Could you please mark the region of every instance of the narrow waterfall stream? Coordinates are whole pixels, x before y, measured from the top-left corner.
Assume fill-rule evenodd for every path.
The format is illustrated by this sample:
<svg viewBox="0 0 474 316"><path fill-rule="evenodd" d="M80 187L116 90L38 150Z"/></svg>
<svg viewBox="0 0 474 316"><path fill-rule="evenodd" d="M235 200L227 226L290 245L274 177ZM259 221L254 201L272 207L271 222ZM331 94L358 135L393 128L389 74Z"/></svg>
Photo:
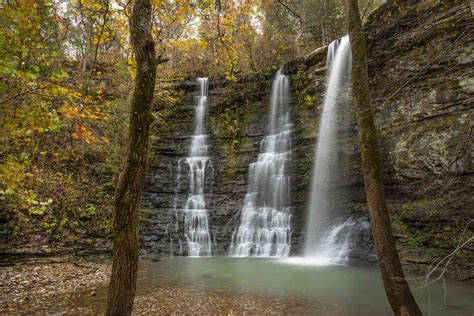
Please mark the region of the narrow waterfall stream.
<svg viewBox="0 0 474 316"><path fill-rule="evenodd" d="M334 196L329 189L330 185L334 183L335 174L336 146L337 137L336 132L339 125L343 124L338 118L339 104L341 100L342 89L350 82L351 58L351 53L349 37L345 36L342 38L334 41L329 45L327 55L328 78L325 97L320 122L315 153L307 221L305 233L304 256L322 264L327 263L341 263L347 259L347 253L350 246L352 229L359 223L351 218L341 219L335 213L334 203L336 199L341 199L341 196Z"/></svg>
<svg viewBox="0 0 474 316"><path fill-rule="evenodd" d="M206 117L208 101L208 78L198 78L199 89L200 93L197 99L195 108L194 129L189 155L186 159L189 169L189 193L184 212L184 230L187 243L188 252L188 256L208 256L212 255L212 246L209 231L209 227L205 193L206 169L209 163L206 127Z"/></svg>
<svg viewBox="0 0 474 316"><path fill-rule="evenodd" d="M241 223L237 230L232 237L230 253L236 256L263 256L288 257L290 248L290 171L291 141L293 133L293 126L290 120L290 87L289 78L279 71L276 75L272 85L269 124L267 136L261 142L261 151L256 162L249 165L249 186L242 208Z"/></svg>

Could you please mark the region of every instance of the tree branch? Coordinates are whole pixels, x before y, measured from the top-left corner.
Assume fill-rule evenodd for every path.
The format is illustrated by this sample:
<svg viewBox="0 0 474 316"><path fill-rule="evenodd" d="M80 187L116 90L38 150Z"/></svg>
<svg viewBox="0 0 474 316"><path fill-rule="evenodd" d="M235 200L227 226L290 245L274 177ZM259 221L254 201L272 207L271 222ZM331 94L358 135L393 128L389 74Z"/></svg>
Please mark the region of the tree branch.
<svg viewBox="0 0 474 316"><path fill-rule="evenodd" d="M104 32L106 24L107 24L109 9L109 0L106 0L105 7L105 11L103 17L103 22L101 25L101 29L99 34L97 38L97 41L95 49L93 61L91 69L91 72L86 82L85 87L85 95L89 94L88 93L89 84L92 77L97 60L100 42Z"/></svg>
<svg viewBox="0 0 474 316"><path fill-rule="evenodd" d="M156 59L156 65L162 64L168 62L169 60L169 58L165 57L161 56L163 55L158 55Z"/></svg>
<svg viewBox="0 0 474 316"><path fill-rule="evenodd" d="M284 7L287 11L288 11L295 17L299 20L302 26L305 24L301 16L292 9L286 4L280 0L277 0L277 3Z"/></svg>
<svg viewBox="0 0 474 316"><path fill-rule="evenodd" d="M0 105L5 103L14 99L30 93L36 92L36 91L45 89L51 86L53 84L48 84L48 85L40 87L33 88L19 93L15 95L8 97L0 101Z"/></svg>

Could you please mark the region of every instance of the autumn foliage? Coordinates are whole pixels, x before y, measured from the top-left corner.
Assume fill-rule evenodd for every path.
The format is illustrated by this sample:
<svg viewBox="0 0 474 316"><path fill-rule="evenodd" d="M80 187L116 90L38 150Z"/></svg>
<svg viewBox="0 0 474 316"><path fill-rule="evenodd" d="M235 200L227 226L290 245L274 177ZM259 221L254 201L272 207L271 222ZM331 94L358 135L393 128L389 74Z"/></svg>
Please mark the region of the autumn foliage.
<svg viewBox="0 0 474 316"><path fill-rule="evenodd" d="M136 71L129 36L129 21L131 14L131 2L124 0L9 0L0 2L0 235L9 242L23 241L34 232L36 237L44 241L76 242L80 240L95 243L110 235L113 190L123 154L126 137L129 97ZM281 1L233 0L168 1L164 0L152 0L152 34L157 54L170 60L158 70L152 141L157 141L161 132L169 127L167 117L171 116L180 104L172 84L183 79L205 76L235 81L250 74L271 72L285 61L314 49L318 44L340 34L317 31L322 26L300 18L301 10L311 6L304 0L295 12L293 3ZM328 1L324 27L338 26L340 6Z"/></svg>

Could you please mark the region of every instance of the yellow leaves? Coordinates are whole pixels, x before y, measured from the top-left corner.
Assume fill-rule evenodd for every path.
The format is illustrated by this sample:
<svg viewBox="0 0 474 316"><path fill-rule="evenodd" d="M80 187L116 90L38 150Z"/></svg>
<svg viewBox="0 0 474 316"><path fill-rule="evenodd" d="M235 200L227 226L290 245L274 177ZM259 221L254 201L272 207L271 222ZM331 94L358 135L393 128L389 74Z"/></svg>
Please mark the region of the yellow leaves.
<svg viewBox="0 0 474 316"><path fill-rule="evenodd" d="M208 42L205 41L201 39L190 39L183 41L171 40L168 44L170 48L176 49L181 51L181 54L190 53L196 54L204 50L208 47Z"/></svg>
<svg viewBox="0 0 474 316"><path fill-rule="evenodd" d="M236 81L236 78L234 74L233 73L233 72L228 71L230 72L225 72L225 76L227 80L232 81Z"/></svg>
<svg viewBox="0 0 474 316"><path fill-rule="evenodd" d="M186 19L186 17L189 12L189 7L186 5L180 5L178 9L175 16L177 17L180 22L184 22Z"/></svg>
<svg viewBox="0 0 474 316"><path fill-rule="evenodd" d="M127 64L127 68L133 80L134 79L136 78L136 67L135 60L130 54L128 57Z"/></svg>
<svg viewBox="0 0 474 316"><path fill-rule="evenodd" d="M93 44L96 45L99 43L100 43L101 37L100 39L98 35L94 35L93 38Z"/></svg>
<svg viewBox="0 0 474 316"><path fill-rule="evenodd" d="M50 88L48 92L53 96L61 98L67 98L71 101L77 99L81 97L81 94L70 89L64 86L56 85Z"/></svg>
<svg viewBox="0 0 474 316"><path fill-rule="evenodd" d="M21 193L19 189L24 182L26 175L24 171L29 162L28 160L24 160L19 157L14 157L12 154L6 157L6 161L0 164L0 200L3 199L11 200L14 199L19 198L18 194Z"/></svg>
<svg viewBox="0 0 474 316"><path fill-rule="evenodd" d="M109 32L105 31L97 31L101 33L95 34L93 36L93 45L102 44L106 43L107 42L110 40L111 35Z"/></svg>
<svg viewBox="0 0 474 316"><path fill-rule="evenodd" d="M234 23L235 22L235 18L233 16L225 15L223 19L223 23L228 26Z"/></svg>
<svg viewBox="0 0 474 316"><path fill-rule="evenodd" d="M208 47L208 43L206 41L200 40L199 43L202 49L206 49Z"/></svg>
<svg viewBox="0 0 474 316"><path fill-rule="evenodd" d="M116 23L117 28L126 30L128 28L128 24L126 20L124 19L119 19Z"/></svg>
<svg viewBox="0 0 474 316"><path fill-rule="evenodd" d="M67 105L69 104L67 104L63 106L62 110L65 116L68 120L74 120L78 118L80 116L78 107Z"/></svg>

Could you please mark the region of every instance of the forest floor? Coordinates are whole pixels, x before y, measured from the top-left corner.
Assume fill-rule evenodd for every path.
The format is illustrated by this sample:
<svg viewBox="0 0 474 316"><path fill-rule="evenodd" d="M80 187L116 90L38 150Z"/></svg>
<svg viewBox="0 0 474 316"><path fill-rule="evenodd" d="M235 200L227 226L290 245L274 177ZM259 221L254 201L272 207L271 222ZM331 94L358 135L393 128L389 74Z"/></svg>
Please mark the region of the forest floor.
<svg viewBox="0 0 474 316"><path fill-rule="evenodd" d="M103 314L106 305L107 289L111 267L109 263L98 263L83 261L72 261L68 262L37 262L0 267L0 315L37 314L49 314L92 315ZM318 306L313 302L295 298L271 297L260 295L253 295L220 290L203 289L191 284L163 283L156 287L141 286L139 282L134 308L134 314L215 314L235 315L264 314L268 315L291 314L299 315L314 314L317 310L319 315L344 315L332 308Z"/></svg>

